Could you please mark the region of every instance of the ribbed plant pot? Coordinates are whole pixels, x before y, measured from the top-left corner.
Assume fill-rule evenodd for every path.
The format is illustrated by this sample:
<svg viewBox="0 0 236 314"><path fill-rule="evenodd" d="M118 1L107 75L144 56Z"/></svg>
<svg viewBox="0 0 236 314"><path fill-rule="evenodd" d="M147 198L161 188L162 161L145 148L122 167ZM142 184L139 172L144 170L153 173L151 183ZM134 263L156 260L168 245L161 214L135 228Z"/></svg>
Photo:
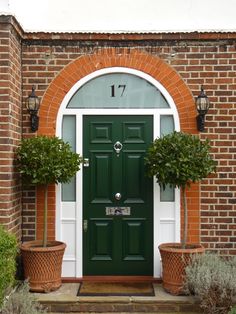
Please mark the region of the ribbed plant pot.
<svg viewBox="0 0 236 314"><path fill-rule="evenodd" d="M29 241L21 244L21 251L23 262L23 266L25 279L28 279L29 281L30 290L36 292L49 292L58 289L61 285L61 277L62 261L66 245L65 243L57 241L49 241L47 247L42 247L42 241Z"/></svg>
<svg viewBox="0 0 236 314"><path fill-rule="evenodd" d="M164 243L159 246L159 250L161 255L162 263L162 280L163 288L168 292L174 295L179 295L184 294L183 288L184 284L185 274L185 267L189 264L191 257L195 254L201 254L205 252L205 248L200 244L188 244L185 249L182 248L180 243Z"/></svg>

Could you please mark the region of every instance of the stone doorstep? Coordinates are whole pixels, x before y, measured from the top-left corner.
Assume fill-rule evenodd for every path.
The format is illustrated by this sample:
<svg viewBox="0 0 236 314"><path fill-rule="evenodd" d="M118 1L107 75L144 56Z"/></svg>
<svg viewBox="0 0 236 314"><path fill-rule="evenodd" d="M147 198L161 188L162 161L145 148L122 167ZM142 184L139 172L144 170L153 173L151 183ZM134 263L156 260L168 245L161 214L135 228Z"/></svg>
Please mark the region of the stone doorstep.
<svg viewBox="0 0 236 314"><path fill-rule="evenodd" d="M195 304L190 305L185 304L165 303L167 304L155 303L117 303L112 303L100 302L102 303L95 302L87 303L80 302L71 304L65 303L53 303L55 304L41 303L52 313L86 313L84 312L92 313L90 312L97 313L112 313L116 312L118 313L125 312L132 313L136 312L151 313L186 313L188 312L201 313L199 307Z"/></svg>
<svg viewBox="0 0 236 314"><path fill-rule="evenodd" d="M160 284L154 284L155 296L151 297L130 297L126 296L96 297L80 297L76 296L79 287L79 283L65 283L59 290L46 294L35 294L37 300L46 307L49 312L54 313L83 313L87 312L92 313L112 313L116 312L151 313L201 313L197 299L191 296L173 296L165 292Z"/></svg>

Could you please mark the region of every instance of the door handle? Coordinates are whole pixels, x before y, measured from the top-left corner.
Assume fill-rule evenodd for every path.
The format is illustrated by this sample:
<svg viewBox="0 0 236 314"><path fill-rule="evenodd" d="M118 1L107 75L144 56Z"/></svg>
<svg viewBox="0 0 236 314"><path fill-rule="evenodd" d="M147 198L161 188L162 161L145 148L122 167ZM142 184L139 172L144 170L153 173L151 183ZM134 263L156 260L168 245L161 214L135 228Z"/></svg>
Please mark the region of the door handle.
<svg viewBox="0 0 236 314"><path fill-rule="evenodd" d="M122 196L120 193L116 193L115 195L115 199L118 200L120 200Z"/></svg>
<svg viewBox="0 0 236 314"><path fill-rule="evenodd" d="M89 158L84 158L83 161L83 167L89 167Z"/></svg>

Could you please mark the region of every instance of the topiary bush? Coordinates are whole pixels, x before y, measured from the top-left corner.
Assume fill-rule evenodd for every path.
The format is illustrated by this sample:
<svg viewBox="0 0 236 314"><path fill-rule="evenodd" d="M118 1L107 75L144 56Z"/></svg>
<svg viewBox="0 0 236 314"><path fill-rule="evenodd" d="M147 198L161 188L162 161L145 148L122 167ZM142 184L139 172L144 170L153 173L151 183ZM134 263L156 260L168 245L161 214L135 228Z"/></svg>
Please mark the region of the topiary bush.
<svg viewBox="0 0 236 314"><path fill-rule="evenodd" d="M47 247L47 227L48 195L48 188L49 184L68 183L71 179L80 169L80 165L83 160L80 155L72 151L70 145L57 137L39 136L23 139L17 150L17 159L20 173L21 173L23 181L29 184L36 185L40 185L44 187L44 205L43 246Z"/></svg>
<svg viewBox="0 0 236 314"><path fill-rule="evenodd" d="M236 257L232 257L227 260L216 254L210 253L194 256L191 263L186 267L185 288L187 292L194 294L200 298L200 306L205 314L227 314L231 310L233 303L233 299L236 294Z"/></svg>
<svg viewBox="0 0 236 314"><path fill-rule="evenodd" d="M17 240L15 236L7 231L6 231L2 225L0 225L0 305L2 304L4 297L4 296L7 292L12 287L15 282L16 264L16 257L18 250Z"/></svg>
<svg viewBox="0 0 236 314"><path fill-rule="evenodd" d="M148 175L151 177L155 176L159 185L165 189L165 186L168 185L181 188L184 208L184 232L182 242L182 247L185 248L187 239L187 215L188 211L187 209L186 188L190 186L192 183L197 182L208 176L208 175L216 170L216 161L213 160L210 154L211 147L209 141L209 140L202 141L196 136L191 134L180 132L174 132L157 139L156 138L148 150L145 160Z"/></svg>

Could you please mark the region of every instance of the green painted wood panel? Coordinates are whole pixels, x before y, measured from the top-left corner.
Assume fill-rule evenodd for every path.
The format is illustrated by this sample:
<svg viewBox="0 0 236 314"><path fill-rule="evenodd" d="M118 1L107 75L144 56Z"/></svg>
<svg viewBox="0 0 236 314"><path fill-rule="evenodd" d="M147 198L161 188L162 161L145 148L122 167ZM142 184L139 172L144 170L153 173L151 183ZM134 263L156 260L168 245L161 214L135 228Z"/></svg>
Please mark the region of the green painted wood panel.
<svg viewBox="0 0 236 314"><path fill-rule="evenodd" d="M83 176L83 219L88 224L83 233L83 275L153 275L153 182L145 174L144 158L146 151L153 139L153 121L152 116L85 116L83 122L83 158L89 158L90 162L89 167L84 167ZM116 208L118 212L124 208L130 210L129 215L114 215ZM123 146L119 153L115 152L114 145L118 140ZM121 193L121 200L115 198L116 193ZM115 210L112 216L109 210L111 209Z"/></svg>

